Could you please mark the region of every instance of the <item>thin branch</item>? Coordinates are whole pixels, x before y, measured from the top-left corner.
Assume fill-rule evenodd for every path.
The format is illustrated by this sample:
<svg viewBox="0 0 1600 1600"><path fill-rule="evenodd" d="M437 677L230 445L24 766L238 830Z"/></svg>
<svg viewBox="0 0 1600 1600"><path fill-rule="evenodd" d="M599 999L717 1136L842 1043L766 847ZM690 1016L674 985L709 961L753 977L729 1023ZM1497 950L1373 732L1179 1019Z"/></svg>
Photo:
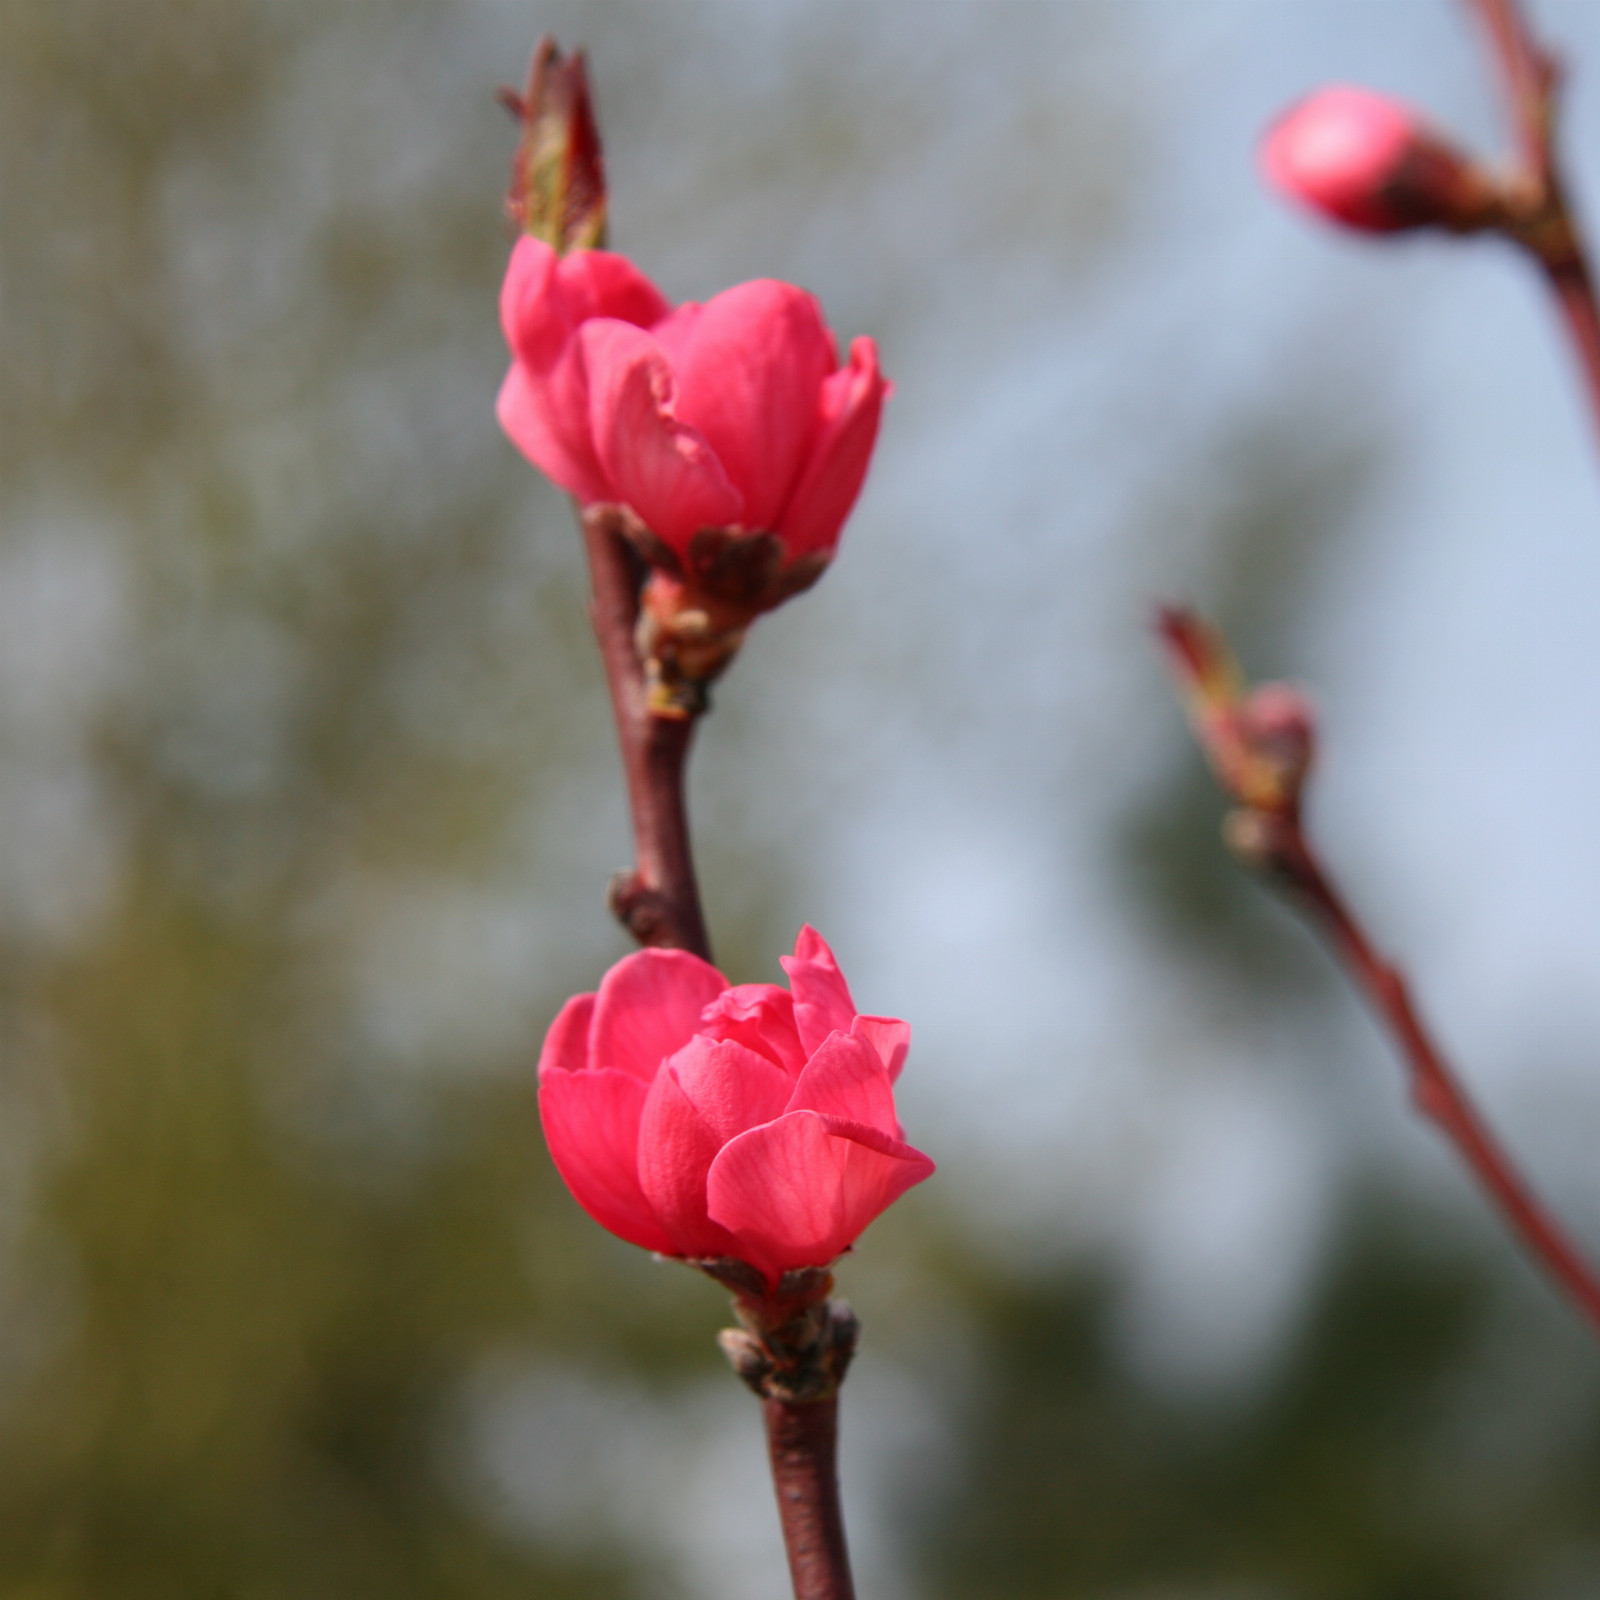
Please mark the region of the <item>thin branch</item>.
<svg viewBox="0 0 1600 1600"><path fill-rule="evenodd" d="M627 786L636 857L635 869L618 875L609 891L612 909L641 945L684 949L710 961L711 952L692 858L685 793L686 765L697 719L694 714L662 715L649 709L643 668L636 643L644 563L624 534L621 517L613 508L597 506L582 514L592 585L591 617L600 649L613 708Z"/></svg>
<svg viewBox="0 0 1600 1600"><path fill-rule="evenodd" d="M1236 857L1295 892L1299 904L1329 939L1348 974L1390 1032L1408 1067L1414 1102L1454 1146L1521 1240L1600 1333L1600 1279L1540 1202L1465 1091L1419 1015L1401 975L1381 957L1323 867L1306 836L1302 818L1303 792L1315 751L1315 717L1304 692L1283 682L1248 687L1223 636L1192 611L1168 606L1160 612L1157 624L1198 740L1221 785L1238 804L1227 820L1226 837Z"/></svg>
<svg viewBox="0 0 1600 1600"><path fill-rule="evenodd" d="M1465 0L1485 27L1498 70L1518 149L1519 165L1507 186L1504 230L1538 260L1554 293L1589 395L1596 423L1600 426L1600 309L1586 249L1569 204L1556 145L1557 108L1562 74L1559 60L1538 41L1518 0Z"/></svg>
<svg viewBox="0 0 1600 1600"><path fill-rule="evenodd" d="M1600 1280L1534 1194L1447 1063L1417 1011L1401 974L1378 955L1366 934L1315 856L1297 816L1270 819L1271 842L1262 859L1299 893L1302 903L1328 936L1347 973L1389 1030L1409 1069L1414 1102L1454 1146L1524 1244L1600 1333Z"/></svg>
<svg viewBox="0 0 1600 1600"><path fill-rule="evenodd" d="M1537 43L1516 0L1466 0L1467 7L1478 16L1489 36L1522 161L1529 174L1545 184L1553 177L1551 118L1553 98L1561 73L1556 59Z"/></svg>
<svg viewBox="0 0 1600 1600"><path fill-rule="evenodd" d="M643 616L650 570L635 538L646 534L623 506L599 504L580 511L591 580L591 618L603 662L625 775L636 864L612 880L610 907L641 945L685 950L710 961L711 951L692 857L685 789L687 761L709 682L728 664L752 616L815 580L827 558L782 564L783 546L772 536L697 538L705 564L734 592L703 596L724 606L655 605ZM733 1289L741 1327L724 1331L722 1343L741 1378L761 1396L779 1513L797 1600L854 1600L837 1480L837 1391L856 1345L858 1323L846 1304L827 1299L833 1280L825 1268L786 1273L775 1287L743 1261L702 1262L709 1273ZM519 223L561 251L602 242L607 208L602 157L581 53L566 62L548 37L537 51L527 93L507 100L524 127L508 203ZM660 576L650 594L662 601Z"/></svg>
<svg viewBox="0 0 1600 1600"><path fill-rule="evenodd" d="M1583 375L1596 421L1600 424L1600 310L1592 274L1580 247L1564 262L1546 265L1546 272L1555 294Z"/></svg>

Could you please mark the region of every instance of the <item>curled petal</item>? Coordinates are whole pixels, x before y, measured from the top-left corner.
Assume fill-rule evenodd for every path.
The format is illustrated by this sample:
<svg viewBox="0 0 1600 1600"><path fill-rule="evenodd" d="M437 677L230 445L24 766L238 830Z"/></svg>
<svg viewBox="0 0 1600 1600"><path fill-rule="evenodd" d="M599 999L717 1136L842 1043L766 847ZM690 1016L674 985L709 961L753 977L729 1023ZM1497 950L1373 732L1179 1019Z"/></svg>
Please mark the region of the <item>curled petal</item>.
<svg viewBox="0 0 1600 1600"><path fill-rule="evenodd" d="M815 442L790 499L780 531L790 557L835 548L844 522L862 487L877 434L882 405L889 388L879 369L875 343L867 337L852 342L849 363L827 379L822 388Z"/></svg>
<svg viewBox="0 0 1600 1600"><path fill-rule="evenodd" d="M854 1242L864 1228L903 1192L932 1173L933 1162L909 1146L863 1130L834 1131L848 1127L809 1111L797 1111L737 1137L714 1159L707 1181L710 1216L738 1236L737 1254L774 1278L790 1268L827 1264Z"/></svg>
<svg viewBox="0 0 1600 1600"><path fill-rule="evenodd" d="M683 554L691 537L699 528L727 526L739 520L744 502L706 439L695 429L676 420L674 377L657 342L643 331L619 321L600 318L581 327L579 341L589 386L590 421L597 457L616 498L630 506L652 532Z"/></svg>
<svg viewBox="0 0 1600 1600"><path fill-rule="evenodd" d="M786 1111L809 1110L869 1127L894 1140L900 1136L889 1074L871 1044L857 1036L834 1032L813 1055L795 1085Z"/></svg>
<svg viewBox="0 0 1600 1600"><path fill-rule="evenodd" d="M644 1102L638 1140L638 1173L643 1195L672 1242L669 1253L685 1256L726 1256L739 1254L734 1238L708 1218L705 1180L722 1142L686 1094L670 1067L658 1075Z"/></svg>
<svg viewBox="0 0 1600 1600"><path fill-rule="evenodd" d="M502 386L496 408L501 427L514 444L559 487L588 505L607 498L607 487L594 452L588 428L587 386L580 365L566 358L538 379L518 361L513 363Z"/></svg>
<svg viewBox="0 0 1600 1600"><path fill-rule="evenodd" d="M500 294L500 311L503 333L516 358L539 370L549 366L576 329L557 277L558 259L553 249L543 242L524 235L514 247Z"/></svg>
<svg viewBox="0 0 1600 1600"><path fill-rule="evenodd" d="M736 1041L715 1041L698 1034L671 1058L667 1070L675 1077L684 1094L721 1144L750 1128L780 1116L788 1104L796 1084L777 1065Z"/></svg>
<svg viewBox="0 0 1600 1600"><path fill-rule="evenodd" d="M699 320L704 310L703 305L695 302L685 302L671 310L669 315L650 329L675 374L681 373L689 357Z"/></svg>
<svg viewBox="0 0 1600 1600"><path fill-rule="evenodd" d="M583 1209L610 1232L646 1249L671 1253L673 1243L645 1198L639 1177L637 1156L641 1116L648 1090L642 1080L618 1070L550 1071L541 1062L540 1113L547 1143L558 1171Z"/></svg>
<svg viewBox="0 0 1600 1600"><path fill-rule="evenodd" d="M702 1013L700 1030L715 1039L734 1039L770 1059L792 1077L797 1077L807 1061L796 1029L793 1000L789 992L776 984L735 985L716 998Z"/></svg>
<svg viewBox="0 0 1600 1600"><path fill-rule="evenodd" d="M576 250L561 258L556 269L574 324L594 317L614 318L646 329L670 315L671 307L659 290L625 255L603 250Z"/></svg>
<svg viewBox="0 0 1600 1600"><path fill-rule="evenodd" d="M728 289L697 309L680 352L671 355L678 382L677 415L702 433L744 498L743 522L750 529L773 529L808 458L819 423L818 395L836 362L834 343L814 297L797 287L772 280L756 280Z"/></svg>
<svg viewBox="0 0 1600 1600"><path fill-rule="evenodd" d="M857 1014L850 992L831 950L814 929L807 925L800 932L793 957L781 957L781 964L790 978L800 1042L808 1056L814 1053L832 1032L848 1033Z"/></svg>
<svg viewBox="0 0 1600 1600"><path fill-rule="evenodd" d="M542 1047L537 1069L540 1081L551 1071L577 1072L589 1066L589 1042L596 996L591 993L574 996L565 1003L548 1030Z"/></svg>
<svg viewBox="0 0 1600 1600"><path fill-rule="evenodd" d="M862 1015L856 1017L852 1026L852 1032L872 1045L886 1069L891 1082L897 1080L909 1051L911 1040L911 1029L908 1023L900 1019Z"/></svg>
<svg viewBox="0 0 1600 1600"><path fill-rule="evenodd" d="M514 359L498 399L497 414L504 430L521 451L559 486L586 504L613 497L599 465L592 440L587 373L576 344L579 327L588 319L603 316L645 326L667 315L669 308L659 291L627 258L609 252L581 250L562 258L544 241L525 235L515 246L501 292L501 319Z"/></svg>
<svg viewBox="0 0 1600 1600"><path fill-rule="evenodd" d="M590 1039L590 1060L597 1066L618 1068L648 1082L655 1078L664 1060L683 1046L695 1032L701 1010L726 987L726 981L714 967L690 953L676 950L646 949L625 957L608 971L597 992Z"/></svg>
<svg viewBox="0 0 1600 1600"><path fill-rule="evenodd" d="M503 330L514 355L537 376L552 365L575 337L582 322L604 316L647 328L668 315L671 308L653 284L626 257L607 251L581 250L560 258L546 242L524 235L514 247L501 292L500 307Z"/></svg>
<svg viewBox="0 0 1600 1600"><path fill-rule="evenodd" d="M604 497L604 484L590 437L586 378L571 348L577 324L560 280L556 253L541 241L525 235L515 247L502 288L500 306L504 333L513 353L513 363L502 386L496 408L501 426L517 447L557 485L587 503Z"/></svg>

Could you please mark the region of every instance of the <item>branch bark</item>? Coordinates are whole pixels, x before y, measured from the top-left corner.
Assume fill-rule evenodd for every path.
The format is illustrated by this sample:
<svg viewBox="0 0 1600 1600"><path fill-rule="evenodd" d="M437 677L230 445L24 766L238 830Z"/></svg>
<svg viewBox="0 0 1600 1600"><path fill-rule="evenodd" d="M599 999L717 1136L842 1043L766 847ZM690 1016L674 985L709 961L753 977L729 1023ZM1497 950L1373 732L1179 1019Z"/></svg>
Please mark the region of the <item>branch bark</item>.
<svg viewBox="0 0 1600 1600"><path fill-rule="evenodd" d="M765 1397L763 1407L774 1486L796 1600L855 1600L846 1544L836 1471L838 1402L836 1395L802 1402Z"/></svg>
<svg viewBox="0 0 1600 1600"><path fill-rule="evenodd" d="M664 715L649 710L644 673L636 642L645 565L625 535L619 509L594 506L581 514L592 585L591 614L611 699L626 782L635 848L635 868L614 878L608 899L614 912L641 945L683 949L710 961L711 951L692 858L685 793L686 768L698 714Z"/></svg>
<svg viewBox="0 0 1600 1600"><path fill-rule="evenodd" d="M1596 425L1600 428L1600 308L1585 245L1571 212L1555 139L1561 67L1557 58L1536 39L1518 0L1465 0L1486 29L1517 143L1519 167L1508 190L1510 212L1504 229L1537 259L1555 296L1586 387Z"/></svg>
<svg viewBox="0 0 1600 1600"><path fill-rule="evenodd" d="M1390 1033L1408 1065L1414 1102L1451 1142L1523 1243L1600 1334L1600 1279L1532 1191L1457 1078L1420 1017L1401 974L1382 959L1315 856L1297 814L1269 819L1271 839L1254 846L1249 853L1293 888L1331 942L1346 971Z"/></svg>
<svg viewBox="0 0 1600 1600"><path fill-rule="evenodd" d="M1545 264L1546 274L1556 297L1585 382L1596 423L1600 427L1600 312L1593 276L1579 246L1565 262Z"/></svg>

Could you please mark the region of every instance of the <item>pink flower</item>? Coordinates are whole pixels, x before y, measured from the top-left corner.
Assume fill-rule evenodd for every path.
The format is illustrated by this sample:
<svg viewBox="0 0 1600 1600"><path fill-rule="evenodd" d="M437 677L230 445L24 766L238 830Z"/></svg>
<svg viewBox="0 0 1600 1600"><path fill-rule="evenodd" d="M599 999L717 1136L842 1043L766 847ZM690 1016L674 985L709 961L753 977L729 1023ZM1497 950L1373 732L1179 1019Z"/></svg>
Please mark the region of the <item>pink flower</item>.
<svg viewBox="0 0 1600 1600"><path fill-rule="evenodd" d="M1262 142L1260 161L1266 177L1285 194L1347 226L1368 232L1389 232L1431 224L1463 232L1488 224L1497 197L1492 179L1404 104L1359 88L1335 85L1314 93L1281 116Z"/></svg>
<svg viewBox="0 0 1600 1600"><path fill-rule="evenodd" d="M502 322L514 359L499 398L498 415L508 435L531 460L583 504L622 503L676 556L687 560L691 538L702 529L773 533L781 541L786 560L832 551L865 477L886 389L872 339L856 339L843 366L815 298L799 288L769 279L740 284L706 302L673 308L626 257L597 249L561 255L536 238L522 237L515 246L502 293Z"/></svg>
<svg viewBox="0 0 1600 1600"><path fill-rule="evenodd" d="M598 992L569 1000L549 1029L539 1064L541 1118L553 1160L578 1203L606 1229L643 1248L685 1258L731 1258L749 1263L774 1285L785 1270L831 1263L895 1198L934 1172L933 1162L903 1141L891 1089L909 1047L910 1027L895 1019L860 1016L827 944L807 926L784 964L793 992L768 984L729 985L714 967L685 951L648 949L622 959L604 977Z"/></svg>

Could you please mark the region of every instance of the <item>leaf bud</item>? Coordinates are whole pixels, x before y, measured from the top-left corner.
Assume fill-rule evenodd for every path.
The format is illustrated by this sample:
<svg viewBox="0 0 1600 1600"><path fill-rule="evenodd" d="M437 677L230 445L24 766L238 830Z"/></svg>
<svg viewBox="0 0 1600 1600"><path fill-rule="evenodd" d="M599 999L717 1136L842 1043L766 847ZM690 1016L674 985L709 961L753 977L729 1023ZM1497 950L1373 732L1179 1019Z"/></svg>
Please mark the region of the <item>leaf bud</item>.
<svg viewBox="0 0 1600 1600"><path fill-rule="evenodd" d="M576 250L603 248L606 234L607 194L600 138L587 79L585 55L580 51L565 59L548 34L537 46L524 94L502 88L499 98L520 124L522 134L514 159L505 209L521 231L550 245L560 256Z"/></svg>

